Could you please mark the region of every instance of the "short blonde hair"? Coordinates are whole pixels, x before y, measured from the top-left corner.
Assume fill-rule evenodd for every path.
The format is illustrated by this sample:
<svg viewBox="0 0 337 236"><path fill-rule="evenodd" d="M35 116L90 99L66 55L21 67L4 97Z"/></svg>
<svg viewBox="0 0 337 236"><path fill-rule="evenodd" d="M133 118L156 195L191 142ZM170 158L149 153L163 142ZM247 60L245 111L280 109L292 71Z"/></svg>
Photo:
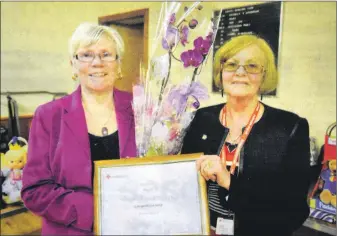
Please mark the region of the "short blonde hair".
<svg viewBox="0 0 337 236"><path fill-rule="evenodd" d="M275 62L275 57L273 52L271 48L267 42L263 39L257 36L253 35L241 35L232 38L228 41L223 44L217 51L214 58L213 72L215 85L222 90L222 85L220 79L220 75L222 67L222 64L232 57L240 51L252 45L255 45L259 47L263 53L266 59L265 66L264 64L265 72L264 77L259 92L261 94L265 94L270 92L276 89L278 82L278 75Z"/></svg>
<svg viewBox="0 0 337 236"><path fill-rule="evenodd" d="M95 43L104 36L108 39L113 41L115 44L115 48L118 58L121 59L124 53L124 43L122 38L120 34L114 29L110 27L93 23L86 23L81 24L77 27L69 41L69 53L71 58L75 56L76 51L81 47L86 47L91 45Z"/></svg>

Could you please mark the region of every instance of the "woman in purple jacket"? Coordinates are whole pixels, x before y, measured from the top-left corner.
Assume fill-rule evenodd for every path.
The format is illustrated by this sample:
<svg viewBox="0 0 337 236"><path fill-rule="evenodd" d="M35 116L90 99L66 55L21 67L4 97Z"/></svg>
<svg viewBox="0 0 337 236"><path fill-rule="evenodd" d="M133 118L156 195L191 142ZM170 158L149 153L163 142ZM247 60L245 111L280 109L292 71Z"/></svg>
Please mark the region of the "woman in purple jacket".
<svg viewBox="0 0 337 236"><path fill-rule="evenodd" d="M33 212L41 216L43 220L42 229L42 235L92 235L93 221L93 160L113 159L136 156L135 134L133 114L131 105L132 99L132 94L114 89L114 84L117 79L122 79L121 70L121 61L124 49L123 41L118 32L109 27L95 24L83 23L74 32L69 42L69 49L73 74L73 79L78 80L80 84L75 92L58 100L39 106L35 113L30 132L29 143L28 160L23 172L23 187L21 195L26 207Z"/></svg>

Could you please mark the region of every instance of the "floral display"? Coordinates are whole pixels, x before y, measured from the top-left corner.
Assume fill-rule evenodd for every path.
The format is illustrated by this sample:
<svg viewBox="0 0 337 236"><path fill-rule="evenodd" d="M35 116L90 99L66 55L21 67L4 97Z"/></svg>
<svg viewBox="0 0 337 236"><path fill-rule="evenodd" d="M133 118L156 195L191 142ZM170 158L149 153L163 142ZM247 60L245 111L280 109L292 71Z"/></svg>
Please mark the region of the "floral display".
<svg viewBox="0 0 337 236"><path fill-rule="evenodd" d="M147 156L170 155L179 154L182 146L182 142L188 128L195 115L196 110L200 107L201 101L208 99L208 92L206 87L198 81L198 77L211 51L218 26L218 19L214 18L209 10L209 16L200 2L186 2L182 3L178 2L163 2L158 22L157 30L155 37L151 43L153 55L150 58L150 65L146 69L141 66L140 77L138 83L133 86L133 97L134 95L133 107L135 116L136 134L136 140L138 156L142 157Z"/></svg>

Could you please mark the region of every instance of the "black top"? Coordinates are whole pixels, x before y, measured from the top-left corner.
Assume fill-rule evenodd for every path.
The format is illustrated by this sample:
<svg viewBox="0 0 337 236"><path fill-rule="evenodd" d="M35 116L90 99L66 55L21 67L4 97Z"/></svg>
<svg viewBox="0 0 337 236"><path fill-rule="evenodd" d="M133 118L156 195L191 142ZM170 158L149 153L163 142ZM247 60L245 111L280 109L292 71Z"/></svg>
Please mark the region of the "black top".
<svg viewBox="0 0 337 236"><path fill-rule="evenodd" d="M218 186L218 197L223 208L227 207L235 213L236 224L235 235L286 235L300 227L309 215L309 208L306 200L310 182L309 176L310 166L310 154L309 129L307 120L293 113L270 107L264 104L265 109L261 119L255 123L240 153L239 176L231 175L230 191ZM202 152L211 155L218 155L229 130L222 125L219 119L219 114L224 104L220 104L198 110L185 137L181 154ZM210 206L210 218L212 226L216 226L216 221L219 214L212 210Z"/></svg>
<svg viewBox="0 0 337 236"><path fill-rule="evenodd" d="M119 159L120 155L119 154L119 148L118 131L115 132L109 135L101 137L102 136L96 136L92 134L89 133L90 148L91 152L92 168L92 179L93 181L94 171L94 161L102 160Z"/></svg>
<svg viewBox="0 0 337 236"><path fill-rule="evenodd" d="M231 153L231 152L235 151L238 145L239 144L234 144L227 142L225 142L226 147L227 147L229 152Z"/></svg>

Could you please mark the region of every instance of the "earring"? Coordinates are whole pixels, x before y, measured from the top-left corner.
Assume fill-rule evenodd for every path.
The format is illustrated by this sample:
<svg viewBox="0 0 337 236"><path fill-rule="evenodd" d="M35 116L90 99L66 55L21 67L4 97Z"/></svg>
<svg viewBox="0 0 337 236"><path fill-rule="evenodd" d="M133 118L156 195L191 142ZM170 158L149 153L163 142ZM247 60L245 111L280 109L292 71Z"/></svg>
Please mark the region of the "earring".
<svg viewBox="0 0 337 236"><path fill-rule="evenodd" d="M123 78L121 70L119 70L118 73L118 79L121 80Z"/></svg>
<svg viewBox="0 0 337 236"><path fill-rule="evenodd" d="M72 77L73 80L76 81L78 77L78 75L77 74L73 74Z"/></svg>
<svg viewBox="0 0 337 236"><path fill-rule="evenodd" d="M221 89L221 96L224 97L223 81L222 76L222 66L221 68L220 75Z"/></svg>

